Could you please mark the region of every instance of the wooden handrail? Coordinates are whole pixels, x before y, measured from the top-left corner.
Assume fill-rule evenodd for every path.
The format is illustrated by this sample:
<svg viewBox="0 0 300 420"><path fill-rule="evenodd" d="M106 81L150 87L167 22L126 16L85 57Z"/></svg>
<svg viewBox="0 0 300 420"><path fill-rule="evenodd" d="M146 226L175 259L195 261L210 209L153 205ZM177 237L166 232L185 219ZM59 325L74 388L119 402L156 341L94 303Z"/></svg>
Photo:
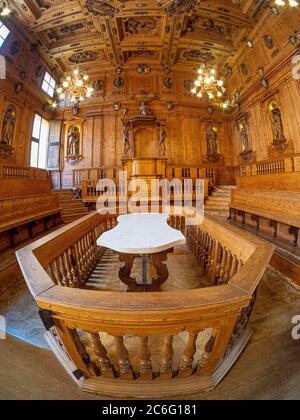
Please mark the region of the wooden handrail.
<svg viewBox="0 0 300 420"><path fill-rule="evenodd" d="M189 246L210 279L212 287L192 290L179 290L157 293L129 293L85 290L85 280L96 264L102 251L96 247L95 241L102 232L114 226L116 222L115 216L104 216L94 213L41 239L17 252L18 261L29 288L42 312L48 330L47 339L66 369L84 390L105 393L114 396L121 396L125 386L127 395L169 395L176 377L177 388L172 395L195 390L212 388L223 378L246 345L251 335L247 326L257 286L273 253L273 248L266 243L225 223L207 217L201 226L185 226L184 217L170 216L170 224L186 234ZM162 341L160 366L152 367L148 339L151 335L160 336ZM181 362L177 366L172 354L177 350L172 346L173 338L185 330L189 337L184 347ZM200 360L195 360L196 340L205 330L209 336ZM128 334L137 340L137 357L140 365L134 365L129 357L135 354L135 349L127 349L126 338ZM103 339L102 333L109 334L114 343L114 355ZM158 377L155 388L147 388L147 383ZM135 379L140 378L145 383L145 387ZM118 380L111 382L115 378L123 379L122 384Z"/></svg>

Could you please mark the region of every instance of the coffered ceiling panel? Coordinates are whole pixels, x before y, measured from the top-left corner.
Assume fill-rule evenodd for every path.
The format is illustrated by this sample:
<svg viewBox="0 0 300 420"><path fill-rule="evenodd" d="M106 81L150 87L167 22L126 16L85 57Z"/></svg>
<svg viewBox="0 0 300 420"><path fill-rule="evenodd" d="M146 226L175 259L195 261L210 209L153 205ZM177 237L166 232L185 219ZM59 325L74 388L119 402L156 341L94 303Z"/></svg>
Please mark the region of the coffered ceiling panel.
<svg viewBox="0 0 300 420"><path fill-rule="evenodd" d="M91 69L101 66L117 66L132 62L145 62L152 61L163 66L183 66L189 68L194 68L201 63L207 62L220 67L224 66L229 57L235 54L245 41L250 30L252 30L263 9L265 0L144 0L140 1L126 0L11 0L15 13L15 17L33 42L39 45L41 51L52 64L57 64L62 72L78 65Z"/></svg>

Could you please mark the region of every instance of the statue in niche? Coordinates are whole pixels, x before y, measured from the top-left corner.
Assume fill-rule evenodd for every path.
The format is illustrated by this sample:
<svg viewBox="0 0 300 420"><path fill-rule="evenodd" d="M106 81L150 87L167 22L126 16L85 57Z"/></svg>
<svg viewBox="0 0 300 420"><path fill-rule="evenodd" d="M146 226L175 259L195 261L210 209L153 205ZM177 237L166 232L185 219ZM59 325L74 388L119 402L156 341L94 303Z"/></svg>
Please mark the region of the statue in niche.
<svg viewBox="0 0 300 420"><path fill-rule="evenodd" d="M250 150L248 132L247 125L244 119L240 123L239 127L240 129L240 135L242 144L243 152L246 152Z"/></svg>
<svg viewBox="0 0 300 420"><path fill-rule="evenodd" d="M217 141L218 137L218 133L217 129L213 126L209 125L207 129L207 133L206 137L207 141L207 159L210 161L216 161L220 159L220 156L218 152L218 143Z"/></svg>
<svg viewBox="0 0 300 420"><path fill-rule="evenodd" d="M1 144L3 145L12 146L13 141L16 122L16 110L13 106L9 106L5 114L3 123L2 127L1 140Z"/></svg>
<svg viewBox="0 0 300 420"><path fill-rule="evenodd" d="M78 156L80 153L80 135L79 128L75 126L76 127L72 127L69 129L68 138L68 143L67 152L68 156Z"/></svg>
<svg viewBox="0 0 300 420"><path fill-rule="evenodd" d="M240 135L242 146L242 151L240 154L241 158L245 161L250 161L252 153L252 151L250 145L248 131L248 125L247 118L245 115L238 123L238 129L240 133Z"/></svg>
<svg viewBox="0 0 300 420"><path fill-rule="evenodd" d="M216 128L211 125L209 125L207 131L207 147L208 155L215 155L217 152L218 154L217 137L217 132Z"/></svg>
<svg viewBox="0 0 300 420"><path fill-rule="evenodd" d="M126 156L127 158L130 148L131 148L130 141L130 124L128 123L127 122L124 126L123 130L124 140L124 156Z"/></svg>
<svg viewBox="0 0 300 420"><path fill-rule="evenodd" d="M166 154L166 149L165 142L167 135L166 130L164 125L158 122L157 125L157 126L159 129L159 143L160 151L161 155L165 156Z"/></svg>
<svg viewBox="0 0 300 420"><path fill-rule="evenodd" d="M281 150L285 149L287 147L287 143L286 139L284 135L284 130L281 111L275 102L271 106L271 119L273 135L273 145L276 149Z"/></svg>

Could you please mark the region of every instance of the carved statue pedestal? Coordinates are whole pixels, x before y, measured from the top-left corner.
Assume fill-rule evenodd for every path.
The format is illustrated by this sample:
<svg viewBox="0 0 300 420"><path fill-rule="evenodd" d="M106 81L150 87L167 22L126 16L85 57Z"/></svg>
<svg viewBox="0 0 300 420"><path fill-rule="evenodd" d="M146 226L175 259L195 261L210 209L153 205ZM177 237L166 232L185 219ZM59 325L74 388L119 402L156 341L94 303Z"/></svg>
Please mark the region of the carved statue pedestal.
<svg viewBox="0 0 300 420"><path fill-rule="evenodd" d="M68 164L73 166L78 165L83 158L83 156L81 155L67 155L65 158L65 160Z"/></svg>
<svg viewBox="0 0 300 420"><path fill-rule="evenodd" d="M0 158L5 159L9 159L12 155L14 150L11 146L6 144L0 143Z"/></svg>
<svg viewBox="0 0 300 420"><path fill-rule="evenodd" d="M272 144L273 149L278 150L276 151L282 152L286 150L288 146L288 143L286 139L284 138L280 139L282 140L273 141Z"/></svg>
<svg viewBox="0 0 300 420"><path fill-rule="evenodd" d="M222 155L218 154L220 153L214 153L216 154L206 155L206 157L207 161L212 162L216 162L222 159Z"/></svg>
<svg viewBox="0 0 300 420"><path fill-rule="evenodd" d="M243 162L249 162L251 160L253 151L251 150L246 150L242 152L241 151L240 156Z"/></svg>

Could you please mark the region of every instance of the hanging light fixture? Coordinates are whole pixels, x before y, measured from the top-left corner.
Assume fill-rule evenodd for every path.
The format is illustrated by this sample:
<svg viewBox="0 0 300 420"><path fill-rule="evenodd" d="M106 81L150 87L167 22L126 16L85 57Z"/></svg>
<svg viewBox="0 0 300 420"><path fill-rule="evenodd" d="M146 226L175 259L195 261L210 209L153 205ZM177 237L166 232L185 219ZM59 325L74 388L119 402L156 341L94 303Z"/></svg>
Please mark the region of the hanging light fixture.
<svg viewBox="0 0 300 420"><path fill-rule="evenodd" d="M213 68L206 68L203 64L198 70L198 76L194 83L194 87L192 88L191 93L197 97L207 99L211 102L213 101L217 102L221 102L221 99L224 95L226 91L223 80L217 78L216 74L216 70Z"/></svg>
<svg viewBox="0 0 300 420"><path fill-rule="evenodd" d="M11 9L8 6L7 2L5 1L0 1L0 16L7 16L11 13Z"/></svg>
<svg viewBox="0 0 300 420"><path fill-rule="evenodd" d="M62 82L61 86L57 90L60 100L65 100L65 101L69 100L77 104L92 96L94 89L88 84L90 83L89 76L81 72L76 68L72 73L72 74L66 77Z"/></svg>
<svg viewBox="0 0 300 420"><path fill-rule="evenodd" d="M275 4L278 6L285 6L287 4L292 7L296 7L299 6L299 0L275 0Z"/></svg>

